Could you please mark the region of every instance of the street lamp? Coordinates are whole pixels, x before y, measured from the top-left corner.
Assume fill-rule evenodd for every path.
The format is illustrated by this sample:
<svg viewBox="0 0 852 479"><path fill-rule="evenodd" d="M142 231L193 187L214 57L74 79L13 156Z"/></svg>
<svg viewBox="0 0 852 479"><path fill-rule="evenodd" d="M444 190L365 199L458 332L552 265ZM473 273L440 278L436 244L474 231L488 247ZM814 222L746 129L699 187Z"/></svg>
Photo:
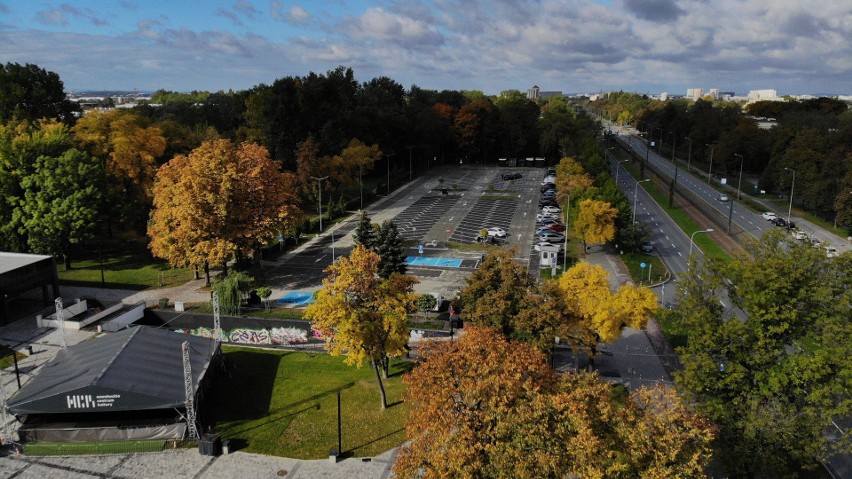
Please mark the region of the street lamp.
<svg viewBox="0 0 852 479"><path fill-rule="evenodd" d="M390 190L390 179L389 175L390 157L395 156L395 153L389 153L387 154L383 154L387 159L387 193L389 196Z"/></svg>
<svg viewBox="0 0 852 479"><path fill-rule="evenodd" d="M670 184L669 203L669 207L672 207L673 202L674 192L676 187L678 175L678 164L676 160L676 133L669 131L673 138L672 157L672 162L675 167L675 172L673 180Z"/></svg>
<svg viewBox="0 0 852 479"><path fill-rule="evenodd" d="M310 178L318 181L318 187L319 197L318 195L319 203L319 232L322 233L322 203L321 186L321 182L329 178L329 176L321 177L317 177L311 176Z"/></svg>
<svg viewBox="0 0 852 479"><path fill-rule="evenodd" d="M739 173L738 185L737 192L737 198L738 202L740 200L741 182L742 177L743 167L744 160L743 155L736 153L734 155L735 157L739 157L741 161Z"/></svg>
<svg viewBox="0 0 852 479"><path fill-rule="evenodd" d="M714 231L714 229L710 228L703 230L699 230L692 233L690 237L690 246L689 253L688 257L691 257L692 251L692 249L694 245L694 236L699 233L709 233Z"/></svg>
<svg viewBox="0 0 852 479"><path fill-rule="evenodd" d="M791 185L790 202L789 204L787 221L789 223L790 221L794 190L795 180L795 170L785 167L784 169L792 172L793 174Z"/></svg>
<svg viewBox="0 0 852 479"><path fill-rule="evenodd" d="M413 146L407 146L405 147L409 149L409 181L413 180L412 179L412 150L417 147L415 146L417 145Z"/></svg>
<svg viewBox="0 0 852 479"><path fill-rule="evenodd" d="M635 221L636 213L637 195L640 182L641 183L650 181L649 177L648 179L638 180L637 179L636 185L634 189L634 196L633 207L632 224L635 224L636 220Z"/></svg>
<svg viewBox="0 0 852 479"><path fill-rule="evenodd" d="M713 157L715 146L716 145L705 144L705 146L709 146L711 148L711 152L709 165L708 172L708 180L707 178L708 185L711 184L711 180L712 176L711 177L712 169Z"/></svg>
<svg viewBox="0 0 852 479"><path fill-rule="evenodd" d="M615 177L616 184L618 184L618 180L619 174L620 165L622 162L626 162L631 161L628 159L623 159L625 160L621 160L617 161L616 178Z"/></svg>
<svg viewBox="0 0 852 479"><path fill-rule="evenodd" d="M689 141L688 158L687 172L691 172L690 166L691 164L691 155L692 143L692 139L689 137L684 138Z"/></svg>

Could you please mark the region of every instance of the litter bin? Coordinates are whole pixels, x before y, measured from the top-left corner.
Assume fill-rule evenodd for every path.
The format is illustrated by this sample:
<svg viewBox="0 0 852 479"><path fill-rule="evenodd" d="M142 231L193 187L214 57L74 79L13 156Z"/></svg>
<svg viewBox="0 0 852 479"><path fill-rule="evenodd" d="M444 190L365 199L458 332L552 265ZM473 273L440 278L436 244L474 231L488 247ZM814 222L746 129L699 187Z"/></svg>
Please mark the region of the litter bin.
<svg viewBox="0 0 852 479"><path fill-rule="evenodd" d="M221 454L222 443L219 435L208 433L203 435L202 435L198 442L200 454L206 456L217 456Z"/></svg>
<svg viewBox="0 0 852 479"><path fill-rule="evenodd" d="M222 441L222 454L225 455L230 454L230 440L226 439Z"/></svg>

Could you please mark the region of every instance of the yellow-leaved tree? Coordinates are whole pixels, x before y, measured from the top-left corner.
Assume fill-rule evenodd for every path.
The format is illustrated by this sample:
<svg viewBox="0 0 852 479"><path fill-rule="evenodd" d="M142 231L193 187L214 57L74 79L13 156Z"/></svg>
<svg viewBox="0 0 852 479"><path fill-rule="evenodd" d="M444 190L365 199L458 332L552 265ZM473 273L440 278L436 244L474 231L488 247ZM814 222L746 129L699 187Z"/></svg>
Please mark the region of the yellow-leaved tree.
<svg viewBox="0 0 852 479"><path fill-rule="evenodd" d="M579 203L579 211L574 222L574 228L577 235L582 239L585 249L588 243L603 243L615 239L615 221L618 211L616 208L612 207L610 203L597 200L585 199Z"/></svg>
<svg viewBox="0 0 852 479"><path fill-rule="evenodd" d="M301 215L293 191L293 174L279 171L277 164L270 159L266 148L250 143L234 144L227 140L211 140L203 143L187 156L179 155L159 169L154 187L154 206L148 226L149 247L154 255L167 260L174 266L200 265L219 264L225 265L229 259L254 255L261 244L269 242L281 232L292 227Z"/></svg>
<svg viewBox="0 0 852 479"><path fill-rule="evenodd" d="M333 355L346 355L346 364L361 367L365 361L373 368L380 392L382 409L387 407L387 399L381 376L387 377L388 360L392 357L400 357L405 354L409 336L407 325L407 314L414 311L415 297L412 286L418 281L412 276L395 273L385 280L377 275L380 258L377 254L361 245L356 245L351 254L326 268L327 275L323 282L323 288L317 293L315 302L306 308L305 317L327 338L326 349Z"/></svg>
<svg viewBox="0 0 852 479"><path fill-rule="evenodd" d="M625 325L638 330L643 328L647 322L659 309L656 297L649 288L627 284L620 286L614 294L611 290L606 270L600 266L584 262L580 262L565 272L558 280L558 292L564 319L561 323L557 323L555 334L560 338L567 339L579 347L587 349L593 362L598 342L610 342L618 340Z"/></svg>

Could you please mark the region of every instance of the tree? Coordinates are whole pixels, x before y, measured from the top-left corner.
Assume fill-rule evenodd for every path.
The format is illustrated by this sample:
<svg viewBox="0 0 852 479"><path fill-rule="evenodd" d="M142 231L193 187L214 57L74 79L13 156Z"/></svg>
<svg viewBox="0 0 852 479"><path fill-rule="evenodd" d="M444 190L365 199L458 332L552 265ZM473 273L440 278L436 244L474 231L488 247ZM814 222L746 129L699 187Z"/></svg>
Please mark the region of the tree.
<svg viewBox="0 0 852 479"><path fill-rule="evenodd" d="M159 169L154 187L154 206L148 228L152 253L176 266L222 264L234 257L238 259L256 254L259 245L273 240L282 231L289 229L299 218L301 213L295 202L292 174L280 172L264 148L246 142L236 146L226 140L206 141L187 156L178 156Z"/></svg>
<svg viewBox="0 0 852 479"><path fill-rule="evenodd" d="M849 308L852 303L849 275L850 257L828 258L820 251L784 237L782 232L773 231L747 246L747 252L726 265L709 263L707 269L693 268L678 286L678 298L683 307L673 311L673 317L689 333L687 346L679 350L684 369L676 374L676 383L688 401L694 401L720 428L718 453L731 477L789 476L801 469L817 467L816 461L834 450L850 451L850 441L848 435L831 448L825 434L835 417L848 417L852 411L852 399L848 394L852 379L852 330L849 323ZM729 310L719 306L719 294L724 288L734 304ZM733 315L737 308L745 314L740 317Z"/></svg>
<svg viewBox="0 0 852 479"><path fill-rule="evenodd" d="M387 358L404 356L409 335L407 325L407 313L413 310L414 301L413 286L417 280L412 276L396 274L387 279L378 277L379 256L361 245L356 245L349 257L344 257L326 269L327 276L323 281L323 288L316 294L316 302L306 307L305 316L328 340L325 348L333 355L346 355L346 364L361 367L365 361L373 368L381 396L381 408L387 407L387 399L380 372L387 378Z"/></svg>
<svg viewBox="0 0 852 479"><path fill-rule="evenodd" d="M574 230L581 237L585 249L588 242L597 243L604 243L615 238L615 220L619 210L612 207L609 203L591 199L587 199L580 202L579 212L574 223Z"/></svg>
<svg viewBox="0 0 852 479"><path fill-rule="evenodd" d="M426 313L432 310L436 307L437 303L437 299L431 294L422 294L417 296L416 303L417 309L423 313L423 317L424 321L427 318Z"/></svg>
<svg viewBox="0 0 852 479"><path fill-rule="evenodd" d="M47 71L33 64L22 65L15 63L9 63L0 66L0 123L5 123L14 119L33 123L42 118L58 120L66 124L73 122L75 113L80 111L79 105L66 99L63 83L57 73Z"/></svg>
<svg viewBox="0 0 852 479"><path fill-rule="evenodd" d="M356 245L361 245L368 249L374 249L376 245L376 233L366 210L362 210L359 221L353 236L353 240Z"/></svg>
<svg viewBox="0 0 852 479"><path fill-rule="evenodd" d="M628 398L592 373L565 374L560 378L547 366L544 356L527 345L509 341L495 330L472 327L456 342L427 342L421 349L426 360L404 378L407 401L413 402L406 425L407 442L400 450L394 471L398 477L446 478L455 477L526 478L560 478L700 477L708 463L713 432L707 421L690 410L670 391L660 388L638 391Z"/></svg>
<svg viewBox="0 0 852 479"><path fill-rule="evenodd" d="M212 284L212 289L218 293L218 299L221 311L225 314L236 315L240 314L241 307L243 302L248 295L254 282L254 278L243 272L231 271L228 275Z"/></svg>
<svg viewBox="0 0 852 479"><path fill-rule="evenodd" d="M376 161L383 155L377 144L369 146L357 139L352 139L339 155L335 156L331 159L332 173L335 183L352 185L357 177L362 204L363 202L363 176L372 170Z"/></svg>
<svg viewBox="0 0 852 479"><path fill-rule="evenodd" d="M516 253L514 249L501 249L488 254L469 278L466 285L460 292L460 303L466 321L479 325L497 328L510 337L515 330L513 319L520 311L524 297L536 288L536 281L528 275L525 267L513 259Z"/></svg>
<svg viewBox="0 0 852 479"><path fill-rule="evenodd" d="M380 257L380 262L378 272L379 276L386 279L390 277L393 273L405 274L407 269L406 264L406 257L401 238L396 225L393 221L384 221L379 229L376 239L376 251Z"/></svg>
<svg viewBox="0 0 852 479"><path fill-rule="evenodd" d="M269 308L268 298L272 295L272 289L265 286L257 288L256 292L259 298L263 301L265 308L268 312Z"/></svg>

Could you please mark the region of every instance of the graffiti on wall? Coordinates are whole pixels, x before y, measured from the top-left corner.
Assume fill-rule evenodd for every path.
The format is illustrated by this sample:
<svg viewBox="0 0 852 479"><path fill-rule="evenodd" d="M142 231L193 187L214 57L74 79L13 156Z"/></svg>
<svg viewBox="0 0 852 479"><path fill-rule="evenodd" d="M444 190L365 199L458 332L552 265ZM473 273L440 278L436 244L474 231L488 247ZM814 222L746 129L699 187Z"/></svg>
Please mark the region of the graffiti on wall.
<svg viewBox="0 0 852 479"><path fill-rule="evenodd" d="M280 345L298 343L308 343L307 331L293 327L288 328L272 328L270 331L271 343Z"/></svg>
<svg viewBox="0 0 852 479"><path fill-rule="evenodd" d="M247 328L239 328L228 331L223 331L222 340L232 343L241 344L268 345L280 345L308 343L308 331L294 327L281 327L268 330L264 328L255 329ZM190 330L177 330L177 332L213 339L215 334L211 328L203 327Z"/></svg>

